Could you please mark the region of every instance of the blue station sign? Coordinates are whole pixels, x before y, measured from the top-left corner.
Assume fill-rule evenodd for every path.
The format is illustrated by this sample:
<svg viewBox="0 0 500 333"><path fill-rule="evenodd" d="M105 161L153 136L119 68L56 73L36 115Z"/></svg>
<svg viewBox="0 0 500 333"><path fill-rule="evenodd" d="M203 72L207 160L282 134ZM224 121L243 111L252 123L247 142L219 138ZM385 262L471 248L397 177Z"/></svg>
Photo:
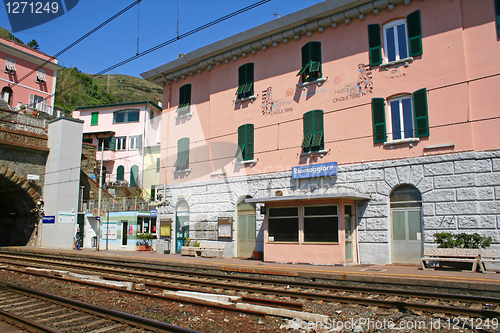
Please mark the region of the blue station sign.
<svg viewBox="0 0 500 333"><path fill-rule="evenodd" d="M150 217L157 217L157 210L155 209L151 209L150 212Z"/></svg>
<svg viewBox="0 0 500 333"><path fill-rule="evenodd" d="M292 179L296 179L311 178L329 176L336 176L338 171L338 167L337 162L332 162L330 163L317 164L292 167Z"/></svg>
<svg viewBox="0 0 500 333"><path fill-rule="evenodd" d="M42 223L55 223L55 216L44 216L42 219Z"/></svg>

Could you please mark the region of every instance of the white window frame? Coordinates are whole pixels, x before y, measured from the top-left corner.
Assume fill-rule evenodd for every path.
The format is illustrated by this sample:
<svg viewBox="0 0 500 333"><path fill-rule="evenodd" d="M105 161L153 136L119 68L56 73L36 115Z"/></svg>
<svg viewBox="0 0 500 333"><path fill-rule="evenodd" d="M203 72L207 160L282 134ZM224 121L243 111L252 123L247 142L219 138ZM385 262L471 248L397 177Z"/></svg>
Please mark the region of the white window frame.
<svg viewBox="0 0 500 333"><path fill-rule="evenodd" d="M122 109L124 110L119 110L114 112L113 115L113 124L127 123L132 122L140 122L140 109ZM138 120L130 121L129 122L129 117L130 113L136 113L134 112L138 112L138 116L139 114ZM122 122L117 122L116 119L117 114L119 114L119 113L124 115L124 121Z"/></svg>
<svg viewBox="0 0 500 333"><path fill-rule="evenodd" d="M46 71L43 69L38 69L36 78L36 82L39 83L46 83Z"/></svg>
<svg viewBox="0 0 500 333"><path fill-rule="evenodd" d="M127 138L125 137L116 137L116 150L126 150L127 148Z"/></svg>
<svg viewBox="0 0 500 333"><path fill-rule="evenodd" d="M383 26L383 30L384 48L383 46L384 54L384 62L387 63L392 62L396 62L404 59L408 59L409 52L408 41L407 26L406 19L398 19L388 23ZM401 58L401 56L399 53L399 42L397 34L397 26L404 25L404 33L406 52L407 56L405 58ZM395 60L389 60L388 55L388 51L387 30L394 27L394 44Z"/></svg>
<svg viewBox="0 0 500 333"><path fill-rule="evenodd" d="M33 94L30 94L29 98L29 102L28 109L32 110L35 108L39 111L41 111L47 113L48 113L47 109L48 107L47 102L48 104L48 100L45 98L44 98L41 96ZM41 99L41 101L35 103L35 98Z"/></svg>
<svg viewBox="0 0 500 333"><path fill-rule="evenodd" d="M140 136L130 136L129 139L129 146L128 150L136 150L140 149L139 145L140 139L139 141Z"/></svg>
<svg viewBox="0 0 500 333"><path fill-rule="evenodd" d="M403 95L399 95L388 99L387 102L386 114L387 116L389 128L390 129L388 137L389 141L404 140L404 139L415 138L415 126L414 119L413 100L413 96L410 94ZM411 113L410 117L412 124L412 135L407 138L405 137L404 122L403 104L402 100L410 99ZM391 103L397 101L398 103L399 112L398 112L400 124L400 130L401 138L397 139L394 137L393 118L393 112Z"/></svg>
<svg viewBox="0 0 500 333"><path fill-rule="evenodd" d="M11 57L6 57L5 61L5 65L4 72L7 73L14 73L16 70L16 59L10 58Z"/></svg>

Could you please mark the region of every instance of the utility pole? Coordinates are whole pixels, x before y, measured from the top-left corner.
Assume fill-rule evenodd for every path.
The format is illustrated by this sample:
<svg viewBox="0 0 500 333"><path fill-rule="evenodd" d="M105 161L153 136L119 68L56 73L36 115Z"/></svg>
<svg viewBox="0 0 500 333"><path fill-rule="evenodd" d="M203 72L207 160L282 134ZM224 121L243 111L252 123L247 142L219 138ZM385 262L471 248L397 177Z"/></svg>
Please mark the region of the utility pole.
<svg viewBox="0 0 500 333"><path fill-rule="evenodd" d="M101 206L102 186L103 176L102 178L103 172L103 160L104 144L104 140L102 141L101 150L100 168L99 183L98 206L98 213L99 219L97 225L97 241L96 248L98 252L100 249L100 232Z"/></svg>

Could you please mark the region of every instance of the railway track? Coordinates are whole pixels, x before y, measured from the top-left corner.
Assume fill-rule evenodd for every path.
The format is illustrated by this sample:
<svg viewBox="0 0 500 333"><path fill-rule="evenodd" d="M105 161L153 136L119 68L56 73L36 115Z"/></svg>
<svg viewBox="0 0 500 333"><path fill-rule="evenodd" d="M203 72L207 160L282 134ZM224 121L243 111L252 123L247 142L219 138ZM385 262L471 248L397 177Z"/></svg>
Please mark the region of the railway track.
<svg viewBox="0 0 500 333"><path fill-rule="evenodd" d="M7 321L32 332L92 332L96 333L117 332L198 332L193 330L162 323L85 303L9 284L0 283L0 312L2 316L10 318Z"/></svg>
<svg viewBox="0 0 500 333"><path fill-rule="evenodd" d="M149 268L144 265L127 263L103 263L96 260L88 260L69 258L63 259L49 256L30 258L26 255L0 254L0 263L23 266L34 266L47 267L78 270L82 272L99 272L105 278L110 279L143 283L152 291L168 289L173 290L193 290L211 293L220 293L239 294L267 305L282 302L291 304L296 303L304 303L307 310L307 302L325 302L367 306L372 307L397 309L401 311L426 312L437 312L449 315L455 315L484 318L500 319L500 299L492 297L481 297L477 296L436 293L362 287L334 286L320 283L280 281L262 278L225 276L198 272L185 272L181 274L164 267Z"/></svg>

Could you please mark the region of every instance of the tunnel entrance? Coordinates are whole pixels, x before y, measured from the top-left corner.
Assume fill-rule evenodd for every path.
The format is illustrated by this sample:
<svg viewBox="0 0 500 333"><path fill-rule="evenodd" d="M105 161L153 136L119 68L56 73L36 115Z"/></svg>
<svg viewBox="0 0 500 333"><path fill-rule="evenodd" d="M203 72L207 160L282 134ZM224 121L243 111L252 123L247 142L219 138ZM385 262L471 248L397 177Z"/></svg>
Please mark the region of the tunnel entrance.
<svg viewBox="0 0 500 333"><path fill-rule="evenodd" d="M12 181L3 176L0 176L0 246L24 246L28 243L37 222L37 215L32 211L36 208L36 204L31 196L20 186Z"/></svg>

